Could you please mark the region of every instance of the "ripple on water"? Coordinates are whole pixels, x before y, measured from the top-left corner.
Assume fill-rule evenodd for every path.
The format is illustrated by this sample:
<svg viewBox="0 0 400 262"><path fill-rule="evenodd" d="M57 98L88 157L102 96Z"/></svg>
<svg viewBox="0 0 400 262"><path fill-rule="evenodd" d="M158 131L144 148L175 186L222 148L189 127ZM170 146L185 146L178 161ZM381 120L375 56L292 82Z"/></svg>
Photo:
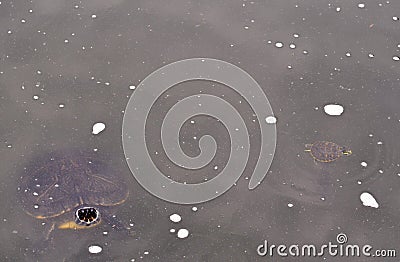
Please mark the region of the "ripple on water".
<svg viewBox="0 0 400 262"><path fill-rule="evenodd" d="M349 174L344 177L344 181L349 182L360 185L362 184L365 186L374 183L378 179L383 179L385 174L393 167L393 163L397 162L392 146L388 143L384 143L373 136L368 136L364 141L364 142L353 156L360 164L356 167L354 166L350 171L349 169Z"/></svg>

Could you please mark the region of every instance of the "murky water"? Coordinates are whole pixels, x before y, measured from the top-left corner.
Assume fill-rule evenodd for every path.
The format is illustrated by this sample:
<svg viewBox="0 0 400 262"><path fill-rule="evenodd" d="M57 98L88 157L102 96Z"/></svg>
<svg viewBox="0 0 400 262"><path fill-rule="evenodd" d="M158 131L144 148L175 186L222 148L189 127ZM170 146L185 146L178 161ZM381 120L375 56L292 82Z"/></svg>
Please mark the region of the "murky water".
<svg viewBox="0 0 400 262"><path fill-rule="evenodd" d="M338 233L345 233L350 244L371 245L376 249L396 249L400 242L400 156L398 135L400 130L399 54L400 50L399 19L400 3L395 1L363 2L337 1L333 3L316 1L207 1L202 3L174 1L88 1L78 2L41 0L33 2L0 1L0 159L1 181L0 185L1 261L265 261L271 258L257 256L257 248L265 239L274 244L311 244L320 245L335 241ZM247 187L260 151L260 125L268 124L264 118L257 119L249 104L239 94L222 84L198 80L177 84L161 96L150 112L146 135L152 160L165 175L179 182L197 183L215 178L228 162L231 149L229 133L221 121L209 116L196 116L184 123L180 132L180 146L186 154L193 157L200 153L199 138L211 134L219 145L214 159L204 168L190 172L169 161L163 149L160 134L162 120L173 105L187 96L206 93L225 99L240 112L250 135L250 159L238 183L223 195L209 202L193 205L172 204L156 198L140 186L133 177L125 160L121 138L123 114L129 98L143 79L155 70L169 63L191 57L209 57L226 61L242 68L258 82L268 97L275 115L278 137L273 163L261 185L250 191ZM47 243L43 241L44 233L51 221L37 219L25 213L17 197L20 178L35 156L72 147L106 153L116 173L127 181L130 194L126 202L115 208L115 216L133 232L129 234L115 230L107 223L83 230L53 230ZM305 150L305 145L319 140L326 140L350 147L353 153L330 163L315 162ZM364 206L359 198L363 192L370 192L379 204L378 208ZM329 115L323 110L326 104L341 105L345 111L335 116ZM340 258L324 255L326 261L366 261L366 257ZM277 261L308 261L312 258L276 257ZM93 255L90 251L89 246L101 246L101 252ZM179 214L179 222L170 219L170 214Z"/></svg>

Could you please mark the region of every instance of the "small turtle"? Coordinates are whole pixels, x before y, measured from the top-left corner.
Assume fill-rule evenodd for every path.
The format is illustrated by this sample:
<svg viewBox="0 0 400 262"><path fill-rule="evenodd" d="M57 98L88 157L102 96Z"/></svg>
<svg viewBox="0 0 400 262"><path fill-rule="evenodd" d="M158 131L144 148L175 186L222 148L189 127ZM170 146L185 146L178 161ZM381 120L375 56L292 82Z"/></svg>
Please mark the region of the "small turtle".
<svg viewBox="0 0 400 262"><path fill-rule="evenodd" d="M116 221L115 216L111 215L111 208L121 204L126 201L129 193L127 186L119 176L99 156L92 153L87 153L79 151L68 151L66 152L55 152L47 154L44 158L35 160L26 168L24 173L21 177L19 189L19 198L25 212L30 215L36 218L50 221L51 229L50 227L45 238L48 239L50 233L56 226L60 229L77 229L90 228L98 224L103 220L116 229L126 229L119 221Z"/></svg>
<svg viewBox="0 0 400 262"><path fill-rule="evenodd" d="M330 162L334 161L339 158L343 155L351 155L352 151L348 148L344 146L340 146L337 144L332 142L324 141L318 141L312 144L307 144L305 145L306 149L305 151L310 153L314 160L322 162Z"/></svg>

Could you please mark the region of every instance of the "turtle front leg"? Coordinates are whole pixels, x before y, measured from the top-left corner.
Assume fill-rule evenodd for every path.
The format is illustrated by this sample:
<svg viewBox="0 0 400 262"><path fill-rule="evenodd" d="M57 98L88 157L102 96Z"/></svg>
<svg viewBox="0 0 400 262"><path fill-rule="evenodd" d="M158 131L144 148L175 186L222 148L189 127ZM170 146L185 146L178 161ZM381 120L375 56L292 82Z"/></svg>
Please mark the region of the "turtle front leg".
<svg viewBox="0 0 400 262"><path fill-rule="evenodd" d="M53 232L55 228L55 224L53 221L50 226L47 226L44 232L44 237L47 242L50 238L52 232Z"/></svg>
<svg viewBox="0 0 400 262"><path fill-rule="evenodd" d="M55 224L51 222L44 224L43 227L45 227L41 230L43 230L42 235L40 238L35 240L32 244L32 251L35 256L39 256L45 254L50 247L51 246L52 238L52 232L53 232L55 228ZM40 261L39 259L36 261Z"/></svg>

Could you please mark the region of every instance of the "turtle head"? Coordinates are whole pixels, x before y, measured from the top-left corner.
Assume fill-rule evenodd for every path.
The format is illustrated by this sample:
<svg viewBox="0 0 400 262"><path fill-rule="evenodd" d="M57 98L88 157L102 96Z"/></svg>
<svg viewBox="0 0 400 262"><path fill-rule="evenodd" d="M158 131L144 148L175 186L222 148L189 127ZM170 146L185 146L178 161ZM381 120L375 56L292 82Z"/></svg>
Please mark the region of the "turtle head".
<svg viewBox="0 0 400 262"><path fill-rule="evenodd" d="M89 228L99 223L100 221L100 213L97 208L91 207L81 207L76 210L74 220L68 221L60 225L59 226L60 229L80 229Z"/></svg>
<svg viewBox="0 0 400 262"><path fill-rule="evenodd" d="M350 148L346 147L343 147L342 150L343 155L346 155L347 156L352 154L352 150L351 152Z"/></svg>

